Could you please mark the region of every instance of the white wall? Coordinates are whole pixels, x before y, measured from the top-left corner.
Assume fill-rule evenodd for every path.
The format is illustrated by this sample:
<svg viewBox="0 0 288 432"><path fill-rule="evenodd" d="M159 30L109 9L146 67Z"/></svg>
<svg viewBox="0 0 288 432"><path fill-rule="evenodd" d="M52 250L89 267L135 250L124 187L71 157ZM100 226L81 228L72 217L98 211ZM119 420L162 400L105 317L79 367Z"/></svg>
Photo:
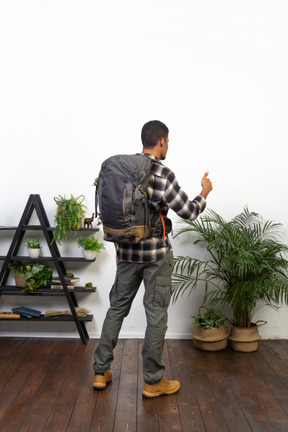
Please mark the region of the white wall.
<svg viewBox="0 0 288 432"><path fill-rule="evenodd" d="M0 225L17 225L30 193L40 194L52 225L55 212L54 196L85 194L88 217L93 212L94 189L92 185L103 159L117 152L129 153L141 150L140 131L143 124L150 119L161 119L170 129L170 147L166 163L175 171L181 185L192 198L200 191L200 180L205 170L209 169L214 188L207 205L229 219L241 211L244 205L268 219L283 223L286 232L288 208L286 192L288 93L288 3L283 0L202 1L182 0L177 2L169 0L76 1L72 0L0 0L0 142L1 148L0 191ZM90 309L96 318L87 326L91 337L98 337L108 304L108 294L114 278L115 264L114 247L107 243L107 249L93 265L75 268L82 281L93 281L98 287L97 293L78 296L80 305ZM191 316L197 312L202 299L200 290L189 298L185 298L170 307L168 337L189 337L191 332ZM278 313L265 307L256 314L255 319L266 319L269 323L261 329L262 337L287 337L288 308L284 306ZM141 289L120 336L142 337L145 329ZM22 303L43 309L66 309L66 303L46 298L44 306L27 298L4 297L1 310ZM1 323L2 334L13 335L37 334L34 324ZM39 335L77 336L74 325L42 325ZM173 241L175 254L193 253L181 238ZM1 232L0 255L7 253L10 236ZM63 247L63 253L78 255L78 249L71 245Z"/></svg>

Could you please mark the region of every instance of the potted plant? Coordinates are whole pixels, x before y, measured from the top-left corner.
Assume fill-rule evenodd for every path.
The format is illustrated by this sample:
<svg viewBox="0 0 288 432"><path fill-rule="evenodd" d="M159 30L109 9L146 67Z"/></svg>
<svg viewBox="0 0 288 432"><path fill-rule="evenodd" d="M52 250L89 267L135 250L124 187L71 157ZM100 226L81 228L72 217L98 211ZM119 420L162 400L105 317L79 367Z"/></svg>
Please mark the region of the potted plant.
<svg viewBox="0 0 288 432"><path fill-rule="evenodd" d="M83 248L83 251L85 259L90 260L94 260L96 257L97 253L104 249L104 244L100 242L94 237L86 237L82 236L77 238L77 240L78 246Z"/></svg>
<svg viewBox="0 0 288 432"><path fill-rule="evenodd" d="M201 306L199 310L199 315L193 316L194 320L192 324L196 326L195 330L193 333L193 343L195 348L206 351L219 351L225 349L227 345L228 336L229 336L224 326L225 317L223 313L218 310L211 308L206 308L205 306ZM205 308L205 312L201 313L201 308Z"/></svg>
<svg viewBox="0 0 288 432"><path fill-rule="evenodd" d="M26 241L26 245L28 249L29 256L34 259L38 258L40 255L40 243L38 237L37 240L31 239L27 239Z"/></svg>
<svg viewBox="0 0 288 432"><path fill-rule="evenodd" d="M82 195L76 198L72 194L69 199L65 196L58 195L58 197L53 197L57 205L57 209L54 221L55 227L53 235L55 240L60 244L67 239L67 235L69 231L78 231L81 225L82 218L84 217L86 207L83 203L83 201L86 198Z"/></svg>
<svg viewBox="0 0 288 432"><path fill-rule="evenodd" d="M24 288L26 287L25 280L26 267L25 264L19 261L14 261L16 262L12 262L9 266L9 268L13 273L14 277L16 286L19 287Z"/></svg>
<svg viewBox="0 0 288 432"><path fill-rule="evenodd" d="M51 267L47 265L36 263L31 263L25 264L18 261L12 263L9 267L14 273L15 281L17 286L23 288L23 292L27 294L38 290L42 286L46 286L48 281L49 283L52 279L52 274L53 272ZM19 276L21 277L19 281Z"/></svg>
<svg viewBox="0 0 288 432"><path fill-rule="evenodd" d="M259 300L265 304L275 308L281 303L288 303L288 262L286 256L288 247L278 240L279 232L282 225L265 220L258 214L250 211L245 207L241 213L228 222L215 212L211 210L204 216L194 221L184 221L184 225L177 235L189 232L194 234L193 244L199 244L205 247L208 253L207 258L202 259L180 256L175 258L173 273L173 298L175 302L179 295L186 292L191 293L200 281L205 283L205 294L204 301L208 301L211 306L218 304L230 306L232 313L232 328L230 337L233 349L244 351L256 350L258 346L259 333L257 323L252 323L252 317ZM245 335L239 336L240 329L244 329ZM236 337L240 340L240 344L234 345ZM237 327L236 336L232 333Z"/></svg>

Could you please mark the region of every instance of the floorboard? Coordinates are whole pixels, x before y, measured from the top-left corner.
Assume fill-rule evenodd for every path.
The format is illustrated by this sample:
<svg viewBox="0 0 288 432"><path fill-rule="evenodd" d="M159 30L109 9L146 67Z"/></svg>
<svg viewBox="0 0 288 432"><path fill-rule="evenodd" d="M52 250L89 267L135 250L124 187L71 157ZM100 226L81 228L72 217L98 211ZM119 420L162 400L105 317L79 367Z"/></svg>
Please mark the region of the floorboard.
<svg viewBox="0 0 288 432"><path fill-rule="evenodd" d="M86 346L77 339L37 338L0 338L0 431L9 432L212 432L288 432L288 340L260 340L258 352L250 353L233 352L230 347L220 352L204 352L195 349L191 340L167 340L164 346L163 359L166 366L166 378L179 379L181 383L180 391L174 395L151 399L142 398L143 379L142 362L143 339L120 339L114 351L114 360L111 367L113 380L104 391L96 391L92 388L94 353L99 340L90 339Z"/></svg>

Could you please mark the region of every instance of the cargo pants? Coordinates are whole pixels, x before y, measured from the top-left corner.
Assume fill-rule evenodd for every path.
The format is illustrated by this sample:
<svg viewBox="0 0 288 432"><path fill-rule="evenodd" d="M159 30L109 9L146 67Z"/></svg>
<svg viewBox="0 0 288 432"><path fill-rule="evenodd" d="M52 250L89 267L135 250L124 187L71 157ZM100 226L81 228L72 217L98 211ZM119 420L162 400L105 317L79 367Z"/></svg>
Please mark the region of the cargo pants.
<svg viewBox="0 0 288 432"><path fill-rule="evenodd" d="M143 280L145 291L143 300L147 323L143 348L142 352L143 358L143 371L144 381L149 384L153 384L161 380L165 371L165 367L162 361L162 355L165 335L167 328L167 310L170 302L172 290L171 281L173 258L173 253L169 251L161 260L150 263L135 263L120 261L117 266L116 278L110 293L110 305L104 321L100 340L94 355L95 362L93 370L97 373L103 373L111 367L111 363L114 359L113 352L118 340L118 336L124 319L129 313L132 303Z"/></svg>

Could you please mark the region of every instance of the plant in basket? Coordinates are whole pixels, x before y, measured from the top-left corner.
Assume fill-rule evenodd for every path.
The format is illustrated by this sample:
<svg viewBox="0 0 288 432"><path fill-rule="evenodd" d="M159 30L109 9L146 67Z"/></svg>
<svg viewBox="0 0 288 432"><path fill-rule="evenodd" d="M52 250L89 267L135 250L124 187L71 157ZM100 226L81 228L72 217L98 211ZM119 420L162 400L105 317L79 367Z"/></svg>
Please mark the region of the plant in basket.
<svg viewBox="0 0 288 432"><path fill-rule="evenodd" d="M228 334L224 326L225 316L221 311L210 308L206 308L205 306L201 306L199 310L199 314L193 317L195 321L191 324L197 326L193 334L193 341L195 348L206 351L217 351L225 349L227 345ZM202 309L205 309L205 312L200 313Z"/></svg>
<svg viewBox="0 0 288 432"><path fill-rule="evenodd" d="M15 261L9 265L9 269L13 271L15 279L16 286L23 288L23 292L27 294L36 291L41 287L47 285L47 282L51 282L53 272L51 267L47 265L37 263L33 263L25 264L19 261Z"/></svg>
<svg viewBox="0 0 288 432"><path fill-rule="evenodd" d="M25 264L19 261L17 261L10 263L9 268L12 272L13 272L16 286L23 288L25 288L26 287L25 280L26 267Z"/></svg>
<svg viewBox="0 0 288 432"><path fill-rule="evenodd" d="M54 235L54 239L60 244L67 240L67 236L69 231L73 231L77 232L81 226L81 222L84 216L86 207L83 203L83 201L86 198L82 195L76 198L72 194L69 199L65 196L58 195L58 197L53 197L57 205L57 209L54 222L55 224Z"/></svg>
<svg viewBox="0 0 288 432"><path fill-rule="evenodd" d="M253 314L260 301L274 308L278 308L280 303L288 303L288 264L287 257L288 247L278 240L280 233L281 224L265 221L258 213L250 212L247 207L230 221L226 221L218 214L210 209L207 214L194 221L183 221L184 225L177 234L192 233L193 237L193 244L202 244L208 253L207 258L202 259L180 256L175 258L173 273L173 298L175 302L179 295L186 292L191 293L196 287L199 282L204 282L206 288L204 301L208 301L210 306L214 306L218 304L230 306L232 313L232 328L230 337L232 348L238 351L253 351L257 349L259 336L258 325L252 322ZM241 329L245 329L245 336L241 335L239 344L235 344Z"/></svg>

